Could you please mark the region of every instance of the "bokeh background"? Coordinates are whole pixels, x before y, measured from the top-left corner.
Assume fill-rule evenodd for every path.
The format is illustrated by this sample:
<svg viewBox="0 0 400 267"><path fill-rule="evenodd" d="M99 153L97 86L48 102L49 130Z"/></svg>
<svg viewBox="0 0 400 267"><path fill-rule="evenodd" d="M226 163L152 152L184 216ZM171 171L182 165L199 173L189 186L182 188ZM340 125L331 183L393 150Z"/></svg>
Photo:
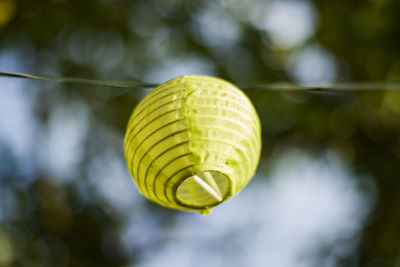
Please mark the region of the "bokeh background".
<svg viewBox="0 0 400 267"><path fill-rule="evenodd" d="M232 199L214 209L211 216L170 210L151 203L139 194L124 162L123 137L130 112L149 89L126 90L106 87L0 78L0 266L134 266L147 267L170 266L232 266L321 267L348 266L385 267L400 266L400 91L330 92L296 92L245 90L259 112L263 128L263 151L257 174L247 187ZM185 74L204 74L217 76L238 84L260 84L278 81L304 82L315 81L395 81L400 79L400 4L399 0L331 1L303 0L214 0L0 0L0 71L8 71L109 80L123 80L158 83Z"/></svg>

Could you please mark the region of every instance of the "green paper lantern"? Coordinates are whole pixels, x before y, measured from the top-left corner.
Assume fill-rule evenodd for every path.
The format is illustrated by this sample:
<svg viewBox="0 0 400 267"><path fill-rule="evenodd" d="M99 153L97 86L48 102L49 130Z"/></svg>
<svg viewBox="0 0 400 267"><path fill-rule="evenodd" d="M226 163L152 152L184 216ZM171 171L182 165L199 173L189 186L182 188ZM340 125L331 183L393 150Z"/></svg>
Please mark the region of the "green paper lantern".
<svg viewBox="0 0 400 267"><path fill-rule="evenodd" d="M221 79L207 76L188 75L176 78L162 84L146 95L134 110L129 121L124 141L125 145L125 155L128 167L141 193L151 200L169 208L184 210L194 210L206 214L213 207L227 200L238 192L247 184L254 174L258 165L261 148L261 128L259 118L252 104L245 94L232 84Z"/></svg>

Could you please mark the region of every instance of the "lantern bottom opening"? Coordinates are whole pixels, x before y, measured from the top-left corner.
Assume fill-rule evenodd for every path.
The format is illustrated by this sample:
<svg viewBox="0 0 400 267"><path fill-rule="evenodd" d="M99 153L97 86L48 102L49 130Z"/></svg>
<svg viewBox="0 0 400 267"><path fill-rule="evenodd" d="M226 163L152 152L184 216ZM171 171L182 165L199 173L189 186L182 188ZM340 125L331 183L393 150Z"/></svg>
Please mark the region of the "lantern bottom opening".
<svg viewBox="0 0 400 267"><path fill-rule="evenodd" d="M197 208L203 208L207 207L214 206L224 201L229 192L230 181L227 176L221 173L214 171L205 171L196 174L185 179L177 188L176 194L179 201L186 206Z"/></svg>

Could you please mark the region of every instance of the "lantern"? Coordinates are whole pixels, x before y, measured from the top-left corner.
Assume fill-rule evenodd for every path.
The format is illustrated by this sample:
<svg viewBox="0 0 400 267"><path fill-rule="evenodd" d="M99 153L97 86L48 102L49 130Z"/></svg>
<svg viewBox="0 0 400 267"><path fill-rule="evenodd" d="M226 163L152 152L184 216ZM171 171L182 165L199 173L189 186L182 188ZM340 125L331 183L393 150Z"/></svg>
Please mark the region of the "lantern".
<svg viewBox="0 0 400 267"><path fill-rule="evenodd" d="M213 207L223 202L237 193L247 184L254 174L258 164L261 147L261 130L259 118L249 99L235 86L221 79L207 76L188 75L173 79L157 87L147 95L143 99L134 110L129 121L124 141L125 145L125 155L128 167L141 193L151 200L169 208L184 210L194 210L206 214Z"/></svg>

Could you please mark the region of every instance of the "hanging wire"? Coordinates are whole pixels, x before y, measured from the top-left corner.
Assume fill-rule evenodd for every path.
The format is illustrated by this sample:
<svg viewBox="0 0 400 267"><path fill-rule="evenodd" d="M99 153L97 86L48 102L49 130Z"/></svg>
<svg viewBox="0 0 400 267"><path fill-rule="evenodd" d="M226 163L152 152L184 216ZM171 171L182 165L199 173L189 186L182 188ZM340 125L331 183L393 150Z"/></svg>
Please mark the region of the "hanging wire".
<svg viewBox="0 0 400 267"><path fill-rule="evenodd" d="M329 92L352 91L390 90L400 90L400 81L395 81L387 82L381 81L383 82L351 82L347 83L337 82L320 82L298 83L287 83L281 82L257 84L238 84L237 86L243 90L281 91L314 91ZM72 83L93 85L132 89L149 88L154 88L160 84L155 83L144 83L128 81L111 81L87 79L83 78L65 77L59 77L43 75L34 75L21 73L5 72L0 72L0 76L6 77L32 79L37 80L52 81L62 83Z"/></svg>
<svg viewBox="0 0 400 267"><path fill-rule="evenodd" d="M259 84L251 85L244 85L240 88L244 89L265 90L276 91L280 90L285 91L314 91L329 92L352 91L361 91L384 90L400 90L400 82L351 82L347 83L337 82L319 82L297 83L298 84L290 83L281 83L276 83Z"/></svg>
<svg viewBox="0 0 400 267"><path fill-rule="evenodd" d="M125 81L111 81L97 80L81 78L65 77L58 77L43 75L35 75L20 73L4 72L0 72L0 76L6 77L19 78L32 79L37 80L52 81L62 83L72 83L83 84L103 86L123 88L137 89L142 88L152 88L157 86L160 84L144 83L133 82Z"/></svg>

